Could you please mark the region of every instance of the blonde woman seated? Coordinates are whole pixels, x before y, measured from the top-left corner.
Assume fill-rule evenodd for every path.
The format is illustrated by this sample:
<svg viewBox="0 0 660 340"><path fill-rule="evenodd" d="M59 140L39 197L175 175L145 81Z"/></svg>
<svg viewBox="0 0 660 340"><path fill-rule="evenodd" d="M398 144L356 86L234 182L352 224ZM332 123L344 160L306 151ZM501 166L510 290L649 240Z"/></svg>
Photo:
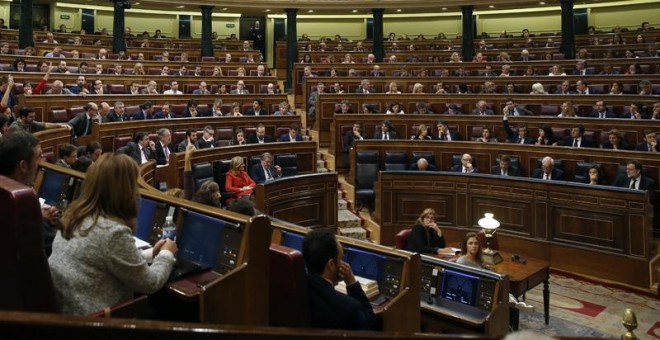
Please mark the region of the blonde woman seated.
<svg viewBox="0 0 660 340"><path fill-rule="evenodd" d="M417 132L413 137L412 135L411 140L432 140L432 138L429 134L428 128L425 124L420 124L417 128Z"/></svg>
<svg viewBox="0 0 660 340"><path fill-rule="evenodd" d="M548 92L545 91L544 86L540 83L534 83L532 86L532 91L529 93L533 95L546 94L547 96Z"/></svg>
<svg viewBox="0 0 660 340"><path fill-rule="evenodd" d="M133 70L133 74L136 75L145 75L145 72L144 67L142 63L136 63L134 66Z"/></svg>
<svg viewBox="0 0 660 340"><path fill-rule="evenodd" d="M242 157L236 156L231 159L230 170L226 173L225 184L225 189L227 192L231 192L235 194L236 198L249 197L253 194L253 189L257 184L252 180L248 174Z"/></svg>
<svg viewBox="0 0 660 340"><path fill-rule="evenodd" d="M136 199L139 195L137 183L138 170L137 163L130 157L121 153L105 153L89 168L85 182L85 188L78 199L74 200L61 218L62 228L55 237L49 263L57 300L63 313L68 314L85 315L132 299L135 292L154 293L162 288L167 281L175 261L174 256L178 249L174 241L169 239L158 241L148 256L153 258L152 264L148 265L142 253L135 246L133 234L137 221L138 208Z"/></svg>
<svg viewBox="0 0 660 340"><path fill-rule="evenodd" d="M575 113L573 106L571 102L563 102L561 106L561 111L559 115L556 117L565 118L576 118L577 116Z"/></svg>
<svg viewBox="0 0 660 340"><path fill-rule="evenodd" d="M483 265L481 255L481 249L477 238L477 234L473 232L468 232L465 237L461 244L461 256L456 260L456 264L457 263L477 268L482 268Z"/></svg>
<svg viewBox="0 0 660 340"><path fill-rule="evenodd" d="M559 65L553 65L551 71L548 75L549 76L565 76L566 74L563 70L563 68Z"/></svg>
<svg viewBox="0 0 660 340"><path fill-rule="evenodd" d="M414 94L424 94L424 85L420 83L415 83L414 85L411 93Z"/></svg>
<svg viewBox="0 0 660 340"><path fill-rule="evenodd" d="M439 227L435 222L436 214L435 210L431 208L426 208L420 215L416 221L406 242L405 249L412 252L425 253L435 253L439 254L452 252L450 248L445 248L445 240Z"/></svg>
<svg viewBox="0 0 660 340"><path fill-rule="evenodd" d="M457 52L453 52L450 57L449 63L458 63L462 62L462 61L459 54Z"/></svg>
<svg viewBox="0 0 660 340"><path fill-rule="evenodd" d="M386 94L401 94L401 91L400 91L397 83L395 82L391 82L388 87L388 92L387 90Z"/></svg>
<svg viewBox="0 0 660 340"><path fill-rule="evenodd" d="M396 102L392 103L391 103L387 111L386 110L386 114L405 114L405 112L400 108L400 104Z"/></svg>
<svg viewBox="0 0 660 340"><path fill-rule="evenodd" d="M237 70L237 77L245 77L245 72L246 74L245 68L241 67L240 66Z"/></svg>

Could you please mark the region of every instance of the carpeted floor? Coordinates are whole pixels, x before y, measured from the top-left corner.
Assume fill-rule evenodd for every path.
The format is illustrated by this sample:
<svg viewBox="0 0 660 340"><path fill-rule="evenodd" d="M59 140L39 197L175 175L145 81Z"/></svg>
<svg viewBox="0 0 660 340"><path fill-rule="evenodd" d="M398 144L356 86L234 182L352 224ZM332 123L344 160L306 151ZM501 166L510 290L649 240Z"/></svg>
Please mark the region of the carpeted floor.
<svg viewBox="0 0 660 340"><path fill-rule="evenodd" d="M551 274L550 283L550 324L546 326L543 320L543 302L542 287L538 286L526 294L526 302L535 306L537 311L530 313L521 313L520 324L520 329L528 329L554 336L581 336L607 338L618 338L626 332L620 321L626 308L631 308L636 313L638 325L635 334L641 339L660 339L660 300L650 295L645 295L558 274Z"/></svg>

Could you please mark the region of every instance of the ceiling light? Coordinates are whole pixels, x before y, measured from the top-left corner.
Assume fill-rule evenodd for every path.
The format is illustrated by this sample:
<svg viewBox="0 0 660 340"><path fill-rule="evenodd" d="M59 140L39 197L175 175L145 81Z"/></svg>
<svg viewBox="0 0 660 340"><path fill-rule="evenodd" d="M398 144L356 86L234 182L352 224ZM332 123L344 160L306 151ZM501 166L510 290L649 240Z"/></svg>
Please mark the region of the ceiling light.
<svg viewBox="0 0 660 340"><path fill-rule="evenodd" d="M542 1L538 3L541 5L545 5L547 3L543 1Z"/></svg>
<svg viewBox="0 0 660 340"><path fill-rule="evenodd" d="M271 10L270 9L266 9L265 12L270 12Z"/></svg>
<svg viewBox="0 0 660 340"><path fill-rule="evenodd" d="M395 11L399 12L402 12L402 9L398 9Z"/></svg>
<svg viewBox="0 0 660 340"><path fill-rule="evenodd" d="M225 7L221 9L224 11L229 10L227 9L229 8Z"/></svg>
<svg viewBox="0 0 660 340"><path fill-rule="evenodd" d="M359 10L356 9L352 10L352 13L357 13L358 11Z"/></svg>
<svg viewBox="0 0 660 340"><path fill-rule="evenodd" d="M489 8L495 8L495 6L493 5L489 5Z"/></svg>
<svg viewBox="0 0 660 340"><path fill-rule="evenodd" d="M181 9L185 7L184 5L180 5L175 7Z"/></svg>
<svg viewBox="0 0 660 340"><path fill-rule="evenodd" d="M445 11L448 9L445 7L443 7L442 10Z"/></svg>
<svg viewBox="0 0 660 340"><path fill-rule="evenodd" d="M307 11L309 12L307 13L312 13L315 11L311 9Z"/></svg>

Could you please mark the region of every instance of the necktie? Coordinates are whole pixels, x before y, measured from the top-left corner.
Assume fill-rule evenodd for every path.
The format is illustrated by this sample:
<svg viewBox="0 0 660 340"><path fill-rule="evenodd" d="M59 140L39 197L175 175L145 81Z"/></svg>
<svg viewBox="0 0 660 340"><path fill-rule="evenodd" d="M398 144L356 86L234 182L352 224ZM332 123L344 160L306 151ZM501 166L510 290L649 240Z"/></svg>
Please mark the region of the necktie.
<svg viewBox="0 0 660 340"><path fill-rule="evenodd" d="M270 172L270 169L269 168L265 168L266 179L267 181L272 179L273 178Z"/></svg>
<svg viewBox="0 0 660 340"><path fill-rule="evenodd" d="M651 144L647 144L648 151L651 152L652 150L652 145Z"/></svg>
<svg viewBox="0 0 660 340"><path fill-rule="evenodd" d="M506 170L502 170L502 171L501 175L504 176L508 176L508 174Z"/></svg>
<svg viewBox="0 0 660 340"><path fill-rule="evenodd" d="M163 146L164 150L164 152L166 160L169 160L170 151L168 147L167 146Z"/></svg>
<svg viewBox="0 0 660 340"><path fill-rule="evenodd" d="M463 171L465 173L469 172L468 171L467 168L464 168Z"/></svg>
<svg viewBox="0 0 660 340"><path fill-rule="evenodd" d="M630 189L636 189L636 184L635 186L637 179L632 179L630 186Z"/></svg>
<svg viewBox="0 0 660 340"><path fill-rule="evenodd" d="M446 139L446 134L445 133L441 133L441 140L446 140L447 138Z"/></svg>
<svg viewBox="0 0 660 340"><path fill-rule="evenodd" d="M525 142L524 138L520 138L520 144L525 144Z"/></svg>
<svg viewBox="0 0 660 340"><path fill-rule="evenodd" d="M575 138L573 143L573 147L577 147L579 146L578 143L578 139Z"/></svg>
<svg viewBox="0 0 660 340"><path fill-rule="evenodd" d="M605 117L604 113L600 112L599 113L599 118L605 118Z"/></svg>
<svg viewBox="0 0 660 340"><path fill-rule="evenodd" d="M264 143L264 141L263 137L259 137L258 139L260 144L263 143Z"/></svg>

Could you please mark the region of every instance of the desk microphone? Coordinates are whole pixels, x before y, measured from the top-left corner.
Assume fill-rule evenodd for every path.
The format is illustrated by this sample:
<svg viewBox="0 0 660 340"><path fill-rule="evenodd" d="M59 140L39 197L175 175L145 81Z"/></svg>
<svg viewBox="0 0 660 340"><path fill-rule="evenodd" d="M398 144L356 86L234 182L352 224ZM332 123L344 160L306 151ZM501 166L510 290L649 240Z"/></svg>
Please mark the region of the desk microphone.
<svg viewBox="0 0 660 340"><path fill-rule="evenodd" d="M511 257L512 261L517 262L524 264L526 263L526 259L523 257L519 255L515 254L514 253Z"/></svg>

